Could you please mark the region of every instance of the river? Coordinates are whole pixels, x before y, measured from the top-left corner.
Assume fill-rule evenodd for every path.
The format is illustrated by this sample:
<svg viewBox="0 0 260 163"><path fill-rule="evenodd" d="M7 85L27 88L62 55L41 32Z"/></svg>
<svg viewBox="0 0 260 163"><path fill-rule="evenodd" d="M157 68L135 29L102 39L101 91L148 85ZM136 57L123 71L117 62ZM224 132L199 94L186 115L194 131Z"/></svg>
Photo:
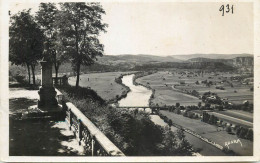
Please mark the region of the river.
<svg viewBox="0 0 260 163"><path fill-rule="evenodd" d="M131 91L127 94L127 97L122 99L118 102L119 106L149 106L149 99L152 93L152 91L142 86L133 84L133 80L134 74L130 74L132 75L127 75L123 76L122 81L123 84L129 87ZM191 144L196 149L200 149L200 153L194 153L195 155L216 156L222 156L226 154L222 152L222 151L209 144L194 136L190 134L185 132L186 138ZM162 126L166 126L167 124L157 115L150 115L152 121L156 124ZM173 126L171 126L171 127L172 132L177 130L177 128ZM149 108L144 111L151 112Z"/></svg>
<svg viewBox="0 0 260 163"><path fill-rule="evenodd" d="M135 85L133 84L133 80L134 74L130 74L132 75L127 75L123 76L122 81L123 84L129 87L131 91L127 94L127 97L122 99L118 102L119 106L149 106L149 100L152 93L153 92L145 87L139 85ZM152 121L156 124L162 126L167 126L167 124L157 115L150 115ZM144 110L149 113L151 112L151 109L147 108L149 109ZM173 131L176 130L178 129L174 127L171 128ZM143 110L141 107L139 110Z"/></svg>

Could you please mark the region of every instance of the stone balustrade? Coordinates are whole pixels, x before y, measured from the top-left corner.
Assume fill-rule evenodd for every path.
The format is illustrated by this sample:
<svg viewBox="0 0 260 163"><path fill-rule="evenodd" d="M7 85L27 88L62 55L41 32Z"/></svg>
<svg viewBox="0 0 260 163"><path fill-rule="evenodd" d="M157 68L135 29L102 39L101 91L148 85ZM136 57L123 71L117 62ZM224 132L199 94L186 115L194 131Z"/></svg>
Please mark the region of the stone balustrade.
<svg viewBox="0 0 260 163"><path fill-rule="evenodd" d="M71 130L75 133L76 137L76 138L79 142L79 144L84 146L86 153L86 155L99 156L125 156L121 151L121 150L116 147L96 126L77 108L72 104L72 103L68 102L63 104L63 107L66 111L66 116L65 120L69 125Z"/></svg>
<svg viewBox="0 0 260 163"><path fill-rule="evenodd" d="M68 85L68 78L66 75L62 77L59 77L55 78L57 77L52 77L52 81L54 85L60 85L60 86L64 85Z"/></svg>

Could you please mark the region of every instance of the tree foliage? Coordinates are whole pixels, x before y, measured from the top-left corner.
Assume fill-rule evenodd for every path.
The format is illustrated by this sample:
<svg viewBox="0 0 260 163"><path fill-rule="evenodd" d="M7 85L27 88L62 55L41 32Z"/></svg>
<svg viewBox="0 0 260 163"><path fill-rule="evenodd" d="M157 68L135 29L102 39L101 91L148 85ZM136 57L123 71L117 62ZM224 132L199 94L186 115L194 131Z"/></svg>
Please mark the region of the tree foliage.
<svg viewBox="0 0 260 163"><path fill-rule="evenodd" d="M39 7L39 11L36 14L36 19L38 23L41 27L43 31L49 46L48 45L48 50L50 57L55 69L56 74L56 78L58 77L58 73L60 65L67 59L64 54L63 51L62 39L60 39L64 36L59 35L60 27L59 29L59 24L57 24L58 14L59 16L59 11L57 8L55 3L40 3Z"/></svg>
<svg viewBox="0 0 260 163"><path fill-rule="evenodd" d="M99 3L90 3L79 2L75 3L60 3L61 10L58 15L57 22L59 29L59 33L62 37L61 40L64 48L64 52L68 55L72 63L72 65L77 74L76 86L77 88L79 84L80 66L83 65L89 65L93 64L97 56L103 56L104 46L100 42L98 38L100 32L104 32L107 25L102 22L102 16L105 12L102 7Z"/></svg>
<svg viewBox="0 0 260 163"><path fill-rule="evenodd" d="M30 13L30 9L28 10L24 10L16 14L11 16L10 22L9 35L10 37L9 42L10 56L10 60L13 64L20 65L26 65L28 69L29 82L30 84L30 67L32 70L33 78L33 82L35 85L35 77L34 73L35 67L36 66L38 62L37 61L42 58L43 46L44 37L43 33L38 25L35 21L35 19Z"/></svg>

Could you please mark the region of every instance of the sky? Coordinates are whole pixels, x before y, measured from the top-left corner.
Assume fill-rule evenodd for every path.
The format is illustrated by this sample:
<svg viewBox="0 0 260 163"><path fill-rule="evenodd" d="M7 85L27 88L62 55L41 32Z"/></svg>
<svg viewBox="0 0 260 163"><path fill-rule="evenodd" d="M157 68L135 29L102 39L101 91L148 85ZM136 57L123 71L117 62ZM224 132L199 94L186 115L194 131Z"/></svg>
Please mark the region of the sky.
<svg viewBox="0 0 260 163"><path fill-rule="evenodd" d="M233 5L234 13L225 13L224 17L218 8L224 3L206 2L153 2L148 3L140 2L103 2L102 5L107 14L103 16L104 22L108 24L107 32L100 35L100 39L105 47L105 55L133 54L146 54L164 56L186 54L233 54L248 53L253 54L253 45L254 41L253 34L253 3L242 2L230 3ZM16 4L11 6L11 12L14 13L24 8L33 8L33 11L37 11L38 4Z"/></svg>

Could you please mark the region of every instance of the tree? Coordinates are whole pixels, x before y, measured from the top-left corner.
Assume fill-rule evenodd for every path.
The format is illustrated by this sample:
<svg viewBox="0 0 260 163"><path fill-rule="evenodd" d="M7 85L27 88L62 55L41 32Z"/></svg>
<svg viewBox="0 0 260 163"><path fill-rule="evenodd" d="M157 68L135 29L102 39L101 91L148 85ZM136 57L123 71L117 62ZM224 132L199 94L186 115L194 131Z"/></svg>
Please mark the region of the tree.
<svg viewBox="0 0 260 163"><path fill-rule="evenodd" d="M188 142L184 133L183 130L178 129L177 132L177 136L180 141L179 145L177 150L180 155L185 156L191 156L193 151L192 145Z"/></svg>
<svg viewBox="0 0 260 163"><path fill-rule="evenodd" d="M229 134L232 130L230 126L227 126L226 129L226 130Z"/></svg>
<svg viewBox="0 0 260 163"><path fill-rule="evenodd" d="M245 138L246 135L248 131L246 128L242 127L240 128L240 132L238 136L240 138Z"/></svg>
<svg viewBox="0 0 260 163"><path fill-rule="evenodd" d="M176 108L179 108L180 107L180 103L177 102L176 104Z"/></svg>
<svg viewBox="0 0 260 163"><path fill-rule="evenodd" d="M61 38L63 36L59 35L59 33L60 29L58 28L60 27L57 20L58 16L58 10L55 4L53 3L40 3L39 7L39 11L36 14L36 19L38 23L41 27L44 32L45 38L49 45L49 49L51 57L51 62L53 63L55 71L56 82L57 84L57 80L59 68L61 64L66 58L63 52L63 48Z"/></svg>
<svg viewBox="0 0 260 163"><path fill-rule="evenodd" d="M60 35L63 35L62 39L64 51L69 57L72 63L73 68L77 74L76 81L76 88L79 84L80 68L82 64L88 66L94 63L95 60L97 60L97 56L103 56L104 47L99 41L98 36L101 32L105 32L105 28L107 27L107 24L102 23L102 16L105 12L100 4L101 3L90 3L79 2L75 3L60 3L61 11L57 22L60 28Z"/></svg>
<svg viewBox="0 0 260 163"><path fill-rule="evenodd" d="M211 124L215 124L214 123L215 116L214 115L210 115L209 119L209 123Z"/></svg>
<svg viewBox="0 0 260 163"><path fill-rule="evenodd" d="M253 130L252 129L248 129L248 131L245 137L250 140L253 141Z"/></svg>
<svg viewBox="0 0 260 163"><path fill-rule="evenodd" d="M199 96L199 92L195 90L194 89L191 93L192 95L198 97Z"/></svg>
<svg viewBox="0 0 260 163"><path fill-rule="evenodd" d="M30 77L31 79L30 70L31 67L33 78L33 83L35 86L35 67L38 63L37 61L42 58L43 47L44 37L43 33L35 21L35 19L30 13L31 8L28 11L24 10L12 16L11 17L11 24L9 30L10 39L9 42L10 56L10 60L13 64L20 65L25 65L27 66L29 81L29 85L30 83Z"/></svg>
<svg viewBox="0 0 260 163"><path fill-rule="evenodd" d="M211 106L211 104L210 103L206 103L205 106L207 110L209 110Z"/></svg>
<svg viewBox="0 0 260 163"><path fill-rule="evenodd" d="M241 132L241 127L239 126L237 126L236 131L236 135L239 136Z"/></svg>
<svg viewBox="0 0 260 163"><path fill-rule="evenodd" d="M178 153L177 148L177 140L175 134L169 129L171 128L166 127L163 133L163 136L164 138L162 142L164 148L162 149L165 149L161 151L163 151L162 155L176 155L177 151Z"/></svg>
<svg viewBox="0 0 260 163"><path fill-rule="evenodd" d="M202 104L203 103L199 102L198 103L199 110L201 108Z"/></svg>

